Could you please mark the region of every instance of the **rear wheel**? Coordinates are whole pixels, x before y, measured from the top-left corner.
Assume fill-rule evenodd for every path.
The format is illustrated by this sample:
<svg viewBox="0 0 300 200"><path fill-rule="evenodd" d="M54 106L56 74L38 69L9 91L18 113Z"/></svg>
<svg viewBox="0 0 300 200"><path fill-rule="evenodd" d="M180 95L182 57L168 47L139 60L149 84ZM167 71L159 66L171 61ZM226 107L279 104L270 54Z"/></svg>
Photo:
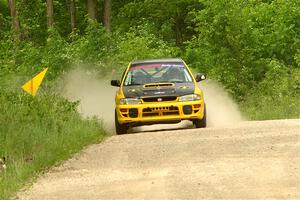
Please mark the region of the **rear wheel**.
<svg viewBox="0 0 300 200"><path fill-rule="evenodd" d="M204 114L202 119L198 119L193 121L193 123L196 128L205 128L206 126L206 107L204 104Z"/></svg>
<svg viewBox="0 0 300 200"><path fill-rule="evenodd" d="M126 134L128 129L128 126L125 124L120 124L118 120L116 110L115 112L115 126L116 134L120 135L121 134Z"/></svg>

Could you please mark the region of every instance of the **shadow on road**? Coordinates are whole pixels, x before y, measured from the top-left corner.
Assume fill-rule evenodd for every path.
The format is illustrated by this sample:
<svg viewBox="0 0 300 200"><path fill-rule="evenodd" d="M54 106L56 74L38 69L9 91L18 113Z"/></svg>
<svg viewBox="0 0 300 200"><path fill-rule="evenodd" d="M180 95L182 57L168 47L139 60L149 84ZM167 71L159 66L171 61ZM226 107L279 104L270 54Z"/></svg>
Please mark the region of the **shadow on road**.
<svg viewBox="0 0 300 200"><path fill-rule="evenodd" d="M129 134L133 134L147 132L153 132L168 131L172 131L186 129L193 129L194 127L192 123L193 122L188 121L184 121L177 124L169 124L153 125L137 127L131 128L128 132Z"/></svg>

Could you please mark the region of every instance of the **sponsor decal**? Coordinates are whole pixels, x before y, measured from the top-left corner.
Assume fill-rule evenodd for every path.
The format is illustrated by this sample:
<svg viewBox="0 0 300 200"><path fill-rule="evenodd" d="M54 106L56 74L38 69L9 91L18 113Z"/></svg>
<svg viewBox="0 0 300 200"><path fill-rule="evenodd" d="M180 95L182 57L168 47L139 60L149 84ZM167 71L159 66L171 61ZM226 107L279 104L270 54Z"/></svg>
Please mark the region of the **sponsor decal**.
<svg viewBox="0 0 300 200"><path fill-rule="evenodd" d="M131 67L129 70L131 71L139 69L154 68L169 67L184 68L184 65L182 64L151 64L149 65L144 65Z"/></svg>

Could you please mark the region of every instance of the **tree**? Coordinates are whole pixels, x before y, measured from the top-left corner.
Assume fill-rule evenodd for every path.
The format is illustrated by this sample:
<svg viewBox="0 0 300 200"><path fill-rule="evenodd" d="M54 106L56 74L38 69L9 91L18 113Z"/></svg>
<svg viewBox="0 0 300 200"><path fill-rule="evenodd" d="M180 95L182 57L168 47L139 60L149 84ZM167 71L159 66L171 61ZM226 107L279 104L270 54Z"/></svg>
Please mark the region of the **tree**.
<svg viewBox="0 0 300 200"><path fill-rule="evenodd" d="M97 11L96 8L97 4L96 0L87 0L88 16L89 14L90 19L95 20L96 20L97 15Z"/></svg>
<svg viewBox="0 0 300 200"><path fill-rule="evenodd" d="M138 25L142 25L147 23L152 25L153 32L161 37L165 40L173 43L177 46L181 46L184 41L190 40L195 32L191 27L195 27L195 23L193 17L193 12L202 9L203 6L200 0L174 0L170 1L162 0L142 0L138 1L131 1L123 6L116 12L117 8L113 8L113 11L117 13L117 15L114 19L114 25L123 31L128 31L129 29ZM117 3L113 2L113 6Z"/></svg>
<svg viewBox="0 0 300 200"><path fill-rule="evenodd" d="M75 4L75 0L69 0L69 8L70 18L72 33L76 28L76 11Z"/></svg>
<svg viewBox="0 0 300 200"><path fill-rule="evenodd" d="M18 17L17 9L16 8L16 1L14 0L9 0L10 16L11 14L12 22L12 29L15 35L15 39L18 40L20 40L21 39L20 24Z"/></svg>
<svg viewBox="0 0 300 200"><path fill-rule="evenodd" d="M53 27L54 19L53 14L54 16L53 5L53 0L47 0L47 24L48 28L52 28Z"/></svg>
<svg viewBox="0 0 300 200"><path fill-rule="evenodd" d="M104 0L104 26L109 33L111 30L111 0Z"/></svg>

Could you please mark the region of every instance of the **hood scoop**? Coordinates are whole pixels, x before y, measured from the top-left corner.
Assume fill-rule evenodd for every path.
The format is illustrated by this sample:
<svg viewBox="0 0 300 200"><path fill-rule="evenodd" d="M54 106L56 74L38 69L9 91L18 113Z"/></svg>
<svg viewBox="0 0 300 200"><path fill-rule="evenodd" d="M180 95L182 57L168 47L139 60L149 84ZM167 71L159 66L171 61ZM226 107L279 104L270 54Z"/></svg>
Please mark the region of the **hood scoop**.
<svg viewBox="0 0 300 200"><path fill-rule="evenodd" d="M173 83L149 83L151 84L146 84L145 83L144 88L148 88L155 87L155 88L160 87L168 87L176 85Z"/></svg>

